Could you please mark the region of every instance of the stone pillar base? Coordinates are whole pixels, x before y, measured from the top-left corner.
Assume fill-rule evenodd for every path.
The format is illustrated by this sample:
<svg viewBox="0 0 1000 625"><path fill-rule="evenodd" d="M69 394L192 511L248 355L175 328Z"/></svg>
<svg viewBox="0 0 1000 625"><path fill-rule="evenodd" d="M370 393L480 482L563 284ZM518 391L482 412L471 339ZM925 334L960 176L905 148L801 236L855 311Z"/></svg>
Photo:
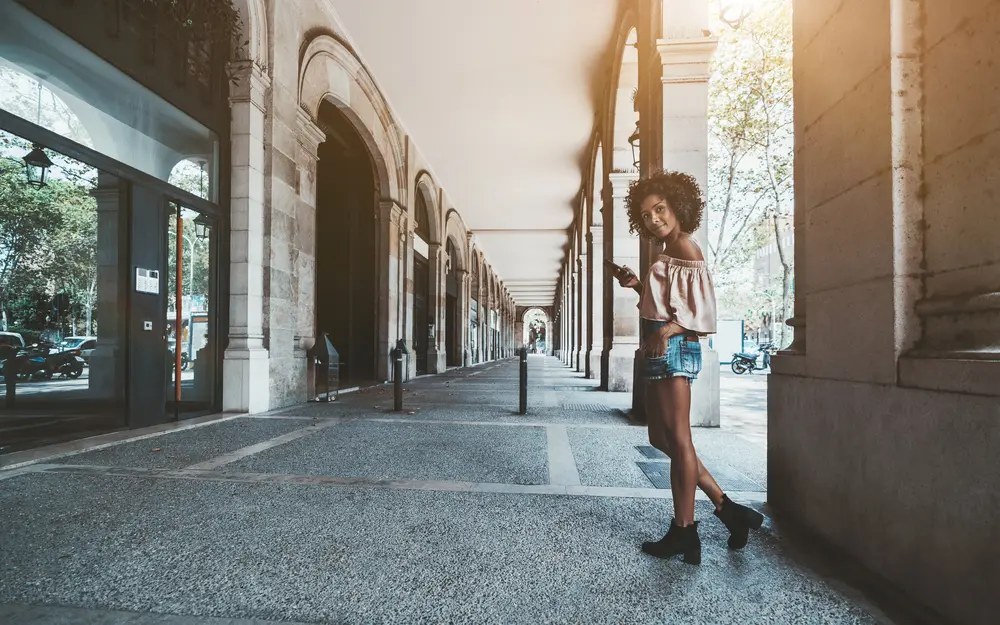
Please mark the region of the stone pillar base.
<svg viewBox="0 0 1000 625"><path fill-rule="evenodd" d="M101 345L92 352L89 358L88 388L90 396L95 399L115 399L119 386L118 381L120 380L118 360L120 355L117 346Z"/></svg>
<svg viewBox="0 0 1000 625"><path fill-rule="evenodd" d="M634 343L614 345L607 355L609 372L608 391L613 392L631 392L634 387L634 373L635 353L639 346L638 342Z"/></svg>
<svg viewBox="0 0 1000 625"><path fill-rule="evenodd" d="M721 422L720 397L720 358L717 351L708 348L707 341L702 341L702 370L692 386L692 397L690 421L692 427L720 427Z"/></svg>
<svg viewBox="0 0 1000 625"><path fill-rule="evenodd" d="M270 371L268 350L259 348L231 348L226 350L223 366L223 410L228 412L253 413L266 412L269 408Z"/></svg>
<svg viewBox="0 0 1000 625"><path fill-rule="evenodd" d="M598 379L600 376L600 353L589 349L584 356L584 360L586 368L585 373L585 379Z"/></svg>
<svg viewBox="0 0 1000 625"><path fill-rule="evenodd" d="M443 352L433 348L428 351L428 373L433 374L439 374L445 372L447 369L447 355L444 350Z"/></svg>

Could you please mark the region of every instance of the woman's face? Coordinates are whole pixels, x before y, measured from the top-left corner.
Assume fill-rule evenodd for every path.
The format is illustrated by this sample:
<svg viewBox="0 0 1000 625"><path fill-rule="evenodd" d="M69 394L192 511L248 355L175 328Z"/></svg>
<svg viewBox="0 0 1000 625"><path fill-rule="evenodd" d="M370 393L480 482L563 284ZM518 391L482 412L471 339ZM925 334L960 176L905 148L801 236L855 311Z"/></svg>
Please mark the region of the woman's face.
<svg viewBox="0 0 1000 625"><path fill-rule="evenodd" d="M640 214L646 228L653 236L662 241L677 237L680 233L679 223L673 211L665 200L657 195L650 195L640 204Z"/></svg>

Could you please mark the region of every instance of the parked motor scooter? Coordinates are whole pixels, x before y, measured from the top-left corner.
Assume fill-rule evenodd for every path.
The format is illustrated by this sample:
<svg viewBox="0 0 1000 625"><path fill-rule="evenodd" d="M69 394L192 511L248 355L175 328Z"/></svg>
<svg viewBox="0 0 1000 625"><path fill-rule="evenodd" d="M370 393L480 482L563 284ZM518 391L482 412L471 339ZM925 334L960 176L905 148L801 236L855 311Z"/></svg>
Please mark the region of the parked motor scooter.
<svg viewBox="0 0 1000 625"><path fill-rule="evenodd" d="M78 350L58 351L55 344L47 342L33 344L18 352L17 356L18 362L18 379L25 381L33 379L41 379L50 380L56 375L67 378L76 379L82 375L85 362Z"/></svg>
<svg viewBox="0 0 1000 625"><path fill-rule="evenodd" d="M46 363L47 375L47 379L51 379L53 376L58 375L65 378L76 379L82 375L86 362L82 357L79 350L69 350L49 355Z"/></svg>
<svg viewBox="0 0 1000 625"><path fill-rule="evenodd" d="M762 344L760 348L759 352L755 354L745 353L734 353L732 357L731 366L734 373L740 375L758 370L770 369L770 358L774 350L773 344ZM758 361L762 356L762 362Z"/></svg>

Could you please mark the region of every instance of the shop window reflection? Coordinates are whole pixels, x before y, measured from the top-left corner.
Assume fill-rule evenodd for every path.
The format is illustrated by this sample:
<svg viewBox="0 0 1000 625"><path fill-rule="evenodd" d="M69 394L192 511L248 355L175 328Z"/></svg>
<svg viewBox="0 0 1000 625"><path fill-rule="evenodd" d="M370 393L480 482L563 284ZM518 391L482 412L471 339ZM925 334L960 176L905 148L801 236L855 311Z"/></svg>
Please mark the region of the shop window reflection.
<svg viewBox="0 0 1000 625"><path fill-rule="evenodd" d="M172 409L180 417L207 413L213 408L216 374L214 336L214 312L213 289L215 225L212 220L196 211L173 204L168 219L167 311L167 343L168 411Z"/></svg>

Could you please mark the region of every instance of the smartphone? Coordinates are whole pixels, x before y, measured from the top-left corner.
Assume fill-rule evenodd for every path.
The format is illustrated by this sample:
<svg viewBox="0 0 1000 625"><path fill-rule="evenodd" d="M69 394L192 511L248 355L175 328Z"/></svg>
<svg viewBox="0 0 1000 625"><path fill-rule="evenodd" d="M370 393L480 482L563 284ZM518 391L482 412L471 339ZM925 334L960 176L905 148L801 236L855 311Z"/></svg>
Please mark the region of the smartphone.
<svg viewBox="0 0 1000 625"><path fill-rule="evenodd" d="M611 268L616 278L617 279L621 280L634 275L632 271L615 263L611 260L605 259L604 262L607 266Z"/></svg>

